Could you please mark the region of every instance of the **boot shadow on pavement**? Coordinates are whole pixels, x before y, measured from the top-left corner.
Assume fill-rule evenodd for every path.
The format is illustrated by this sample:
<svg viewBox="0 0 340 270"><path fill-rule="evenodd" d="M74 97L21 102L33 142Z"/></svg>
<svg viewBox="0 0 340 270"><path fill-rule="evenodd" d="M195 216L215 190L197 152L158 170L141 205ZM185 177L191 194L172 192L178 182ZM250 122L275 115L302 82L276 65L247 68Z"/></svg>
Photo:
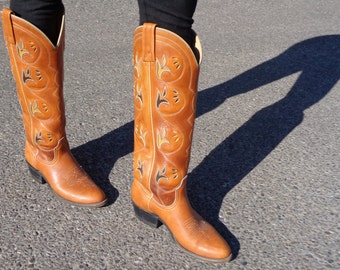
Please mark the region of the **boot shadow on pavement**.
<svg viewBox="0 0 340 270"><path fill-rule="evenodd" d="M298 79L286 96L277 102L259 111L223 141L205 157L201 164L194 169L189 176L188 185L188 194L194 208L215 227L222 236L230 243L235 258L239 249L239 244L237 240L219 220L219 213L223 200L228 192L234 188L239 182L276 148L281 141L295 128L303 121L304 111L314 104L320 101L329 92L339 79L340 75L340 35L330 35L317 37L303 41L294 45L276 57L249 70L226 82L200 92L198 97L197 112L198 117L216 108L230 97L248 92L262 86L296 73L300 72ZM224 117L231 118L231 114Z"/></svg>

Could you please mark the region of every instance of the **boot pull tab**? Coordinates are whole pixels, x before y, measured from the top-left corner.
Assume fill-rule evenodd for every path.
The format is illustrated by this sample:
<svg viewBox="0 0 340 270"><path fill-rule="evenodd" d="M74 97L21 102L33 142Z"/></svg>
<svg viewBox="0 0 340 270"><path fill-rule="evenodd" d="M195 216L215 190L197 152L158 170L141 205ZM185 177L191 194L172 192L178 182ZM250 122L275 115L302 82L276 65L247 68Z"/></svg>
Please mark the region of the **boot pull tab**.
<svg viewBox="0 0 340 270"><path fill-rule="evenodd" d="M154 62L155 60L155 36L155 32L156 24L150 23L144 23L143 28L143 61L146 62Z"/></svg>
<svg viewBox="0 0 340 270"><path fill-rule="evenodd" d="M5 38L8 42L9 43L15 45L15 38L12 20L11 15L14 14L13 11L7 8L4 8L1 13L2 17L2 21L3 31Z"/></svg>

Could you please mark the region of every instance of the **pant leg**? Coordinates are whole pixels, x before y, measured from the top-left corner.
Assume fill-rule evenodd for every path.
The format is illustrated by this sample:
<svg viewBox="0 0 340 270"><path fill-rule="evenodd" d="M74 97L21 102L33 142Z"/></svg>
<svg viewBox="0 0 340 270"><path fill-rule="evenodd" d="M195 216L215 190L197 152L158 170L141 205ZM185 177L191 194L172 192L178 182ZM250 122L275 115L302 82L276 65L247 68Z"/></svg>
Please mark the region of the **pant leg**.
<svg viewBox="0 0 340 270"><path fill-rule="evenodd" d="M140 17L140 24L147 22L151 22L155 23L160 27L167 29L179 35L193 48L195 41L195 35L192 30L193 19L192 18L197 4L197 0L138 0ZM19 16L35 25L46 34L52 43L56 44L59 33L61 19L64 12L64 8L62 0L10 0L10 8Z"/></svg>
<svg viewBox="0 0 340 270"><path fill-rule="evenodd" d="M56 44L58 39L60 28L61 20L64 13L64 8L62 0L10 0L10 9L15 12L16 15L28 21L33 24L45 33L52 43Z"/></svg>
<svg viewBox="0 0 340 270"><path fill-rule="evenodd" d="M146 22L156 23L159 27L164 28L173 32L180 36L193 48L195 43L195 35L193 31L192 32L193 17L197 4L197 0L138 0L140 20L140 25Z"/></svg>

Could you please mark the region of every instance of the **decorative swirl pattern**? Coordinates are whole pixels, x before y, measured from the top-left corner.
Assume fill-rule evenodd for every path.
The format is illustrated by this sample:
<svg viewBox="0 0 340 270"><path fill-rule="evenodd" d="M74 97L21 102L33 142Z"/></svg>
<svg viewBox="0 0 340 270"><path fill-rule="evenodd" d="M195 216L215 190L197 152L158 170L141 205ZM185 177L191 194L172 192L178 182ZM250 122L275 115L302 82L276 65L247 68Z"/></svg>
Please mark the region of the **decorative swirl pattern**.
<svg viewBox="0 0 340 270"><path fill-rule="evenodd" d="M163 40L161 35L155 42L155 50L154 59L149 61L151 53L147 53L147 58L143 58L144 50L135 49L134 64L134 93L135 115L135 128L134 139L135 143L134 158L134 178L150 188L155 197L160 203L168 205L175 201L175 191L181 183L187 173L194 120L195 107L192 102L196 100L197 78L197 63L191 62L193 58L188 56L188 52L175 42L169 39ZM135 38L135 48L141 48L143 36L138 34Z"/></svg>
<svg viewBox="0 0 340 270"><path fill-rule="evenodd" d="M16 41L15 47L16 49L14 56L17 64L19 77L22 82L18 88L19 98L22 104L23 111L28 113L23 114L27 134L27 139L42 152L56 148L64 135L64 128L63 124L65 120L63 112L64 110L63 106L59 99L62 93L62 75L59 71L59 63L62 62L62 53L51 52L44 43L39 42L40 39L33 33L29 33L21 28L16 28L16 34L21 38ZM40 156L46 157L45 153Z"/></svg>
<svg viewBox="0 0 340 270"><path fill-rule="evenodd" d="M16 45L18 57L25 64L31 64L35 63L39 59L41 55L41 50L40 52L41 45L37 44L35 41L29 40L24 40L20 39Z"/></svg>
<svg viewBox="0 0 340 270"><path fill-rule="evenodd" d="M48 84L48 77L46 73L42 70L41 70L37 67L32 66L25 69L23 70L22 75L22 80L25 85L30 89L34 91L37 90L41 90L45 89Z"/></svg>

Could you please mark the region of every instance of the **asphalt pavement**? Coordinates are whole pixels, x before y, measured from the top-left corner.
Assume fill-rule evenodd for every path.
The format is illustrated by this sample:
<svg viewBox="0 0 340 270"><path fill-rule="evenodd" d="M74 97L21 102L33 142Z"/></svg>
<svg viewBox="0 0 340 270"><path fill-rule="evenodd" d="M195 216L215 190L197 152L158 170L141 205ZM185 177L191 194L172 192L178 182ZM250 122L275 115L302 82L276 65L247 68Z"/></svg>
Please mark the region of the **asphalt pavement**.
<svg viewBox="0 0 340 270"><path fill-rule="evenodd" d="M195 15L194 27L201 39L204 49L200 76L197 114L191 158L188 191L193 207L214 226L230 244L235 257L231 263L215 264L202 262L182 252L173 242L165 226L155 229L146 226L135 218L129 194L132 177L133 125L132 72L132 44L133 32L138 23L137 1L75 0L66 2L66 36L64 93L66 104L68 138L74 154L84 168L105 191L109 198L108 206L98 209L90 209L71 206L57 199L47 185L40 185L33 181L27 170L23 154L24 137L20 109L5 47L4 40L0 38L0 137L1 141L0 150L0 269L224 269L291 270L340 269L340 184L340 122L340 0L227 1L217 0L199 1ZM0 7L8 6L8 1L0 1Z"/></svg>

